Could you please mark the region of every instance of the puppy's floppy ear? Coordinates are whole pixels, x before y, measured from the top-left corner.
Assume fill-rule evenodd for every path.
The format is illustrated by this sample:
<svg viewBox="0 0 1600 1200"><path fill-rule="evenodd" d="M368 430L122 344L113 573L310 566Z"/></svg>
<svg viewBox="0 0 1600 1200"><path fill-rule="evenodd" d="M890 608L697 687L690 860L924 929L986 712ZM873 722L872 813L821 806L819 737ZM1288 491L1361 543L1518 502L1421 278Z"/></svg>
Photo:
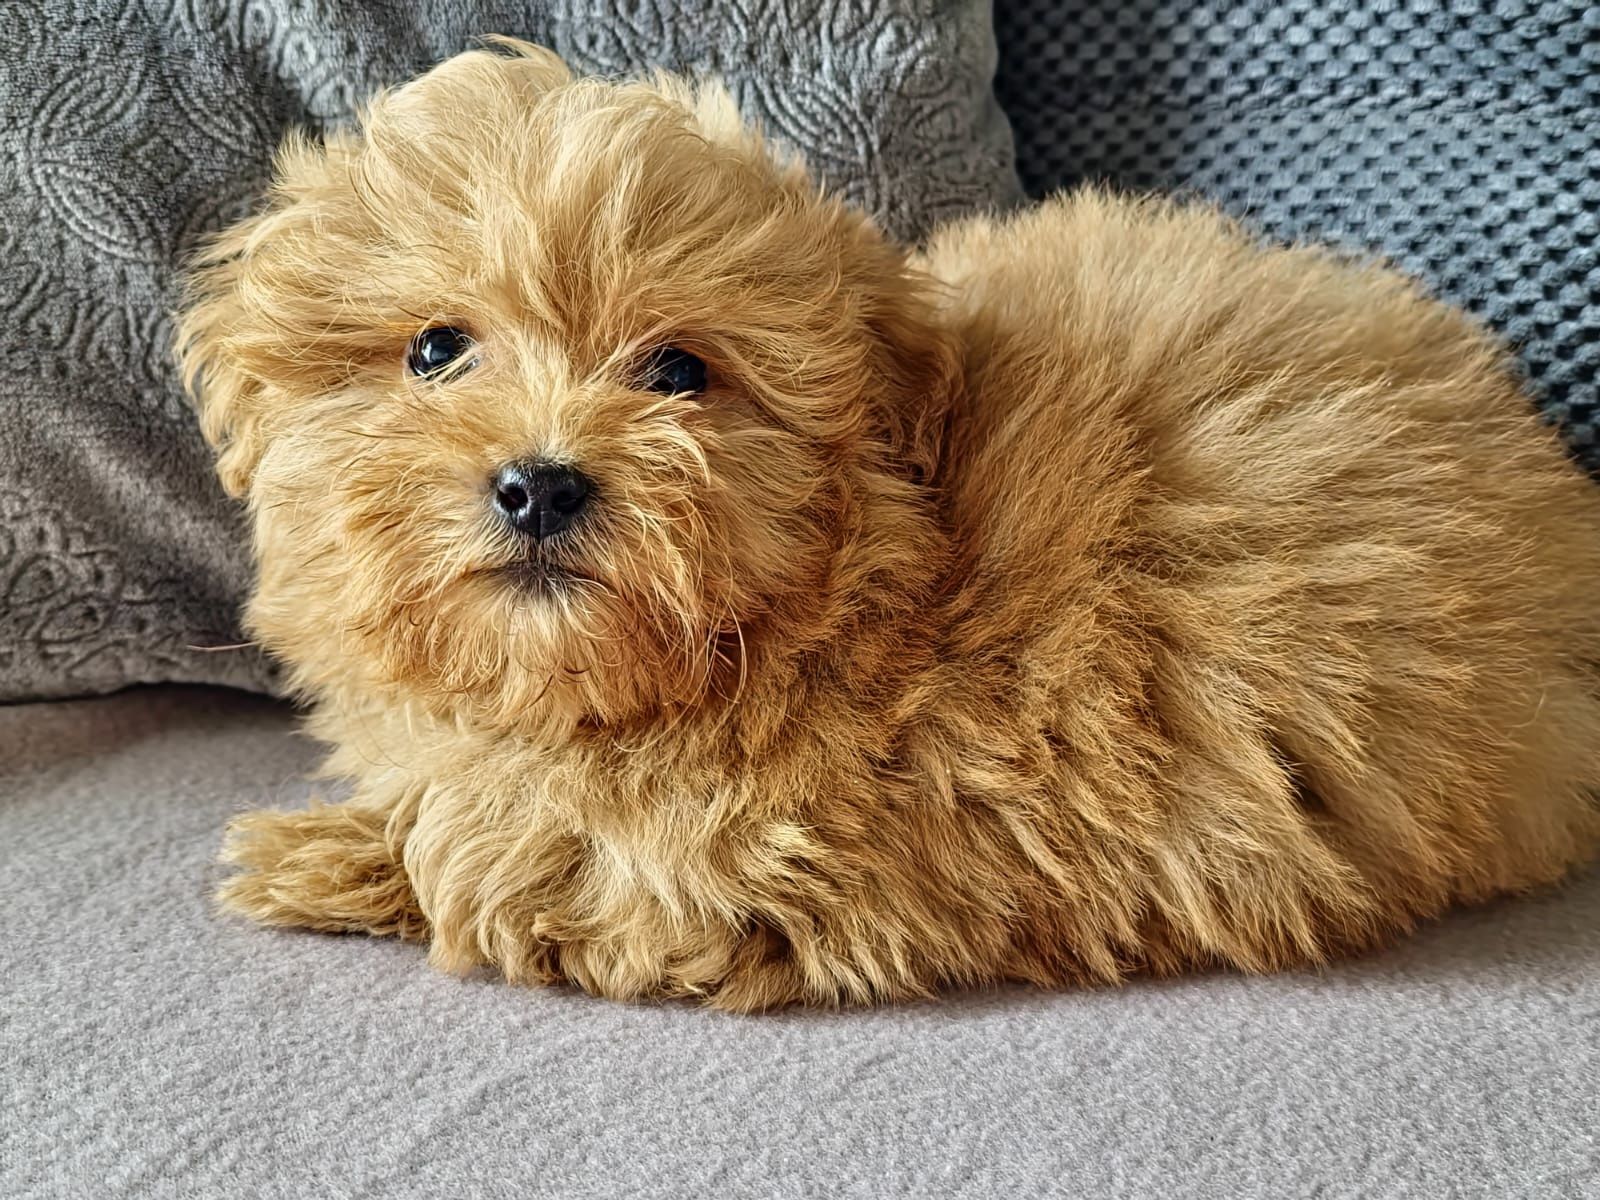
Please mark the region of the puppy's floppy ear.
<svg viewBox="0 0 1600 1200"><path fill-rule="evenodd" d="M760 124L747 119L726 84L718 75L685 76L658 70L648 83L655 91L689 114L694 130L709 143L758 159L765 158L794 184L807 180L807 168L802 156L793 148L769 140Z"/></svg>
<svg viewBox="0 0 1600 1200"><path fill-rule="evenodd" d="M336 137L323 145L295 132L286 139L275 157L273 183L264 209L214 235L190 260L175 331L175 350L184 386L197 408L202 432L217 454L217 473L226 491L237 498L247 492L268 439L263 428L268 413L272 380L292 366L292 356L309 321L297 321L295 279L277 267L263 268L267 251L277 243L290 243L297 228L315 220L318 190L326 188L331 160L345 160L355 139ZM291 358L272 352L288 341Z"/></svg>
<svg viewBox="0 0 1600 1200"><path fill-rule="evenodd" d="M261 432L262 384L242 369L233 343L245 326L246 310L241 295L243 263L259 230L271 217L267 214L243 221L220 234L192 260L182 309L176 325L176 351L183 384L197 408L202 433L217 454L216 471L228 495L239 498L246 492L265 445Z"/></svg>
<svg viewBox="0 0 1600 1200"><path fill-rule="evenodd" d="M354 320L337 264L324 261L323 227L336 227L378 240L387 231L373 226L372 202L361 193L387 181L428 178L430 159L453 151L448 124L492 101L515 118L529 101L570 80L570 72L556 55L535 45L506 38L487 38L494 48L459 54L403 86L374 96L354 129L335 132L318 142L293 132L278 150L265 210L220 233L191 260L175 343L184 384L197 406L204 435L217 452L217 474L231 496L246 493L268 440L271 411L286 394L307 394L338 371L367 330ZM435 199L446 206L452 201L445 180L435 179ZM301 342L314 332L324 345L313 353ZM460 164L459 178L470 178L469 164Z"/></svg>
<svg viewBox="0 0 1600 1200"><path fill-rule="evenodd" d="M875 340L875 372L878 382L874 415L877 435L888 446L892 464L913 481L923 483L934 480L945 439L945 423L962 382L963 360L958 340L939 319L932 292L933 283L905 264L876 284L865 318Z"/></svg>
<svg viewBox="0 0 1600 1200"><path fill-rule="evenodd" d="M236 498L246 493L267 442L263 426L269 406L269 382L274 378L272 349L286 337L292 342L299 336L291 312L296 290L280 269L262 272L263 259L275 244L292 242L294 229L314 220L320 195L328 190L333 163L345 164L359 142L355 135L333 135L322 143L293 131L275 154L272 183L263 209L216 234L190 259L175 334L175 351L184 385L198 410L202 432L217 454L216 471L226 491Z"/></svg>
<svg viewBox="0 0 1600 1200"><path fill-rule="evenodd" d="M909 264L905 250L888 241L870 218L858 212L846 220L853 230L842 282L855 300L873 346L872 438L887 447L896 472L918 481L931 481L938 464L946 417L961 379L962 359L958 342L938 319L933 281ZM811 198L819 191L799 154L767 140L760 128L747 122L728 88L714 75L691 81L663 73L657 75L654 87L689 111L698 130L709 142L755 156L766 156L795 193Z"/></svg>
<svg viewBox="0 0 1600 1200"><path fill-rule="evenodd" d="M369 108L367 124L370 133L373 119L389 120L414 131L419 124L441 132L466 114L480 116L485 110L519 112L521 105L571 81L573 73L556 53L533 43L501 35L489 35L480 39L486 48L457 53L399 87L380 94ZM505 137L514 138L518 131L513 125L505 129Z"/></svg>
<svg viewBox="0 0 1600 1200"><path fill-rule="evenodd" d="M700 132L711 142L744 150L758 147L771 153L758 129L746 121L729 89L718 76L704 76L692 82L664 75L659 84L670 93L676 90L678 99L689 109Z"/></svg>

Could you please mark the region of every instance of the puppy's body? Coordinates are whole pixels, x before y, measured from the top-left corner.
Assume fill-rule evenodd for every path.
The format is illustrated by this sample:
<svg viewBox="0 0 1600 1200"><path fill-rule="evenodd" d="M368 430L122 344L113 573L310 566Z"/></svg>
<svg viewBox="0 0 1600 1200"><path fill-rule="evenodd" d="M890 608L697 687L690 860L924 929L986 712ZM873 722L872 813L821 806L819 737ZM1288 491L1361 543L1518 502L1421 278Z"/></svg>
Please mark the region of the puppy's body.
<svg viewBox="0 0 1600 1200"><path fill-rule="evenodd" d="M1262 250L1212 213L1083 193L1012 219L947 227L913 265L740 131L725 99L673 86L574 84L545 56L466 56L380 104L360 142L287 160L276 208L220 246L185 327L226 478L255 508L262 575L251 624L291 665L355 797L344 805L243 817L230 843L229 903L263 921L427 938L441 966L493 965L519 981L571 980L608 996L700 995L729 1008L903 998L949 983L1015 978L1056 985L1223 964L1263 970L1369 946L1446 906L1556 879L1599 840L1600 499L1527 409L1503 355L1477 326L1392 275L1306 250ZM482 479L529 443L558 447L596 477L596 508L549 567L574 574L533 588L502 576L518 552L485 526ZM472 166L413 196L396 139L456 95L521 119L546 160L535 168L466 127ZM715 379L698 405L640 400L618 373L618 350L669 340L701 350ZM420 313L475 319L482 356L457 378L398 386L395 363ZM659 140L687 127L707 189L657 178ZM329 248L345 269L398 276L393 304L318 275L306 262ZM461 275L412 286L421 212ZM556 153L586 121L618 160L579 166ZM312 354L283 340L317 313L333 322ZM521 204L538 250L495 230ZM358 206L347 198L353 169L379 179ZM659 122L633 141L635 108Z"/></svg>

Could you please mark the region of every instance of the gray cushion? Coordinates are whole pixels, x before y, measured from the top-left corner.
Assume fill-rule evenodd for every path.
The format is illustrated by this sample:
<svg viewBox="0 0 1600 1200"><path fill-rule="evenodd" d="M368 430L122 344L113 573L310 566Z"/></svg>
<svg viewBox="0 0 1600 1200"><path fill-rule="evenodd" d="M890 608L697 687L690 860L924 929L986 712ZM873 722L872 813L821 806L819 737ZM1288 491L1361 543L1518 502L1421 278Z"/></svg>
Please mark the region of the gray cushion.
<svg viewBox="0 0 1600 1200"><path fill-rule="evenodd" d="M227 0L149 6L122 0L21 0L0 14L0 316L6 369L0 373L0 698L67 695L160 679L271 687L267 664L255 653L192 650L238 641L234 621L247 579L241 524L218 490L167 354L177 263L201 234L246 211L260 187L270 151L290 125L337 122L375 85L399 82L489 32L519 34L553 46L581 71L622 74L649 65L723 73L746 109L901 236L967 208L1004 203L1016 193L1008 129L990 91L995 49L985 0L432 0L423 3Z"/></svg>
<svg viewBox="0 0 1600 1200"><path fill-rule="evenodd" d="M692 1197L1102 1196L1191 1197L1527 1197L1595 1194L1595 1086L1600 1074L1600 877L1447 918L1386 953L1326 970L1258 979L1220 975L1059 994L1007 988L889 1010L735 1018L683 1005L622 1006L566 990L520 990L484 977L461 980L431 971L419 946L258 928L215 914L207 899L222 822L246 805L303 803L314 752L275 705L233 692L149 689L98 700L0 708L0 1098L0 1195L15 1200L66 1197Z"/></svg>
<svg viewBox="0 0 1600 1200"><path fill-rule="evenodd" d="M1004 0L995 10L1001 61L997 90L1013 121L1023 182L1036 194L1091 178L1135 188L1195 189L1278 238L1315 238L1385 255L1482 316L1518 346L1538 400L1587 468L1600 469L1600 8L1581 0L1499 0L1444 4L1421 0L1235 0L1201 6L1167 0Z"/></svg>

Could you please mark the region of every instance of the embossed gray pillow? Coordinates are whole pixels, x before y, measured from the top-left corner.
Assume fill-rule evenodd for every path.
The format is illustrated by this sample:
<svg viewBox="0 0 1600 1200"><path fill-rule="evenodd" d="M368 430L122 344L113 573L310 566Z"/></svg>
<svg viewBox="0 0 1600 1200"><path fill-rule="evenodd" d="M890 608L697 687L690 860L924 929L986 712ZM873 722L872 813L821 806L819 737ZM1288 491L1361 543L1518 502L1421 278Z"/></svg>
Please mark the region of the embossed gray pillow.
<svg viewBox="0 0 1600 1200"><path fill-rule="evenodd" d="M289 126L338 123L372 87L400 81L489 33L511 33L552 46L578 70L616 75L651 66L722 74L748 113L903 238L964 209L1009 203L1016 193L1009 129L991 94L995 54L987 0L435 0L419 3L336 0L7 0L0 23L0 307L5 351L0 383L0 700L84 694L150 681L199 681L272 689L271 667L252 649L210 649L239 641L235 623L248 575L242 524L218 488L168 355L178 264L201 235L245 211L259 192L272 149Z"/></svg>

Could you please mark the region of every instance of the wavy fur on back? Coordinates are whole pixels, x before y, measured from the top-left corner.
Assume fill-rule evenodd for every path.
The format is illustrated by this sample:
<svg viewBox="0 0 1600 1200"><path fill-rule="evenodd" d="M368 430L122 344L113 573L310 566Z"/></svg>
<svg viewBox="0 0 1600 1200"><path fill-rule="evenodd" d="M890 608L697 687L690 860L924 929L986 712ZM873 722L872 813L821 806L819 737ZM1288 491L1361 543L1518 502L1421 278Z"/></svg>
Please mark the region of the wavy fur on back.
<svg viewBox="0 0 1600 1200"><path fill-rule="evenodd" d="M609 997L699 996L728 1009L895 1000L1002 978L1065 985L1216 966L1270 970L1369 948L1454 904L1547 883L1590 856L1600 835L1600 499L1522 398L1507 355L1478 325L1391 272L1307 248L1267 249L1212 211L1087 191L1010 218L954 224L910 255L763 145L716 84L577 80L549 53L510 43L459 57L373 102L358 132L285 146L265 210L226 233L196 266L179 340L224 483L251 505L260 575L249 623L290 668L349 802L241 817L230 833L224 903L263 922L418 938L452 971L488 963L519 983L570 981ZM568 585L532 591L505 574L526 552L490 518L487 482L500 462L530 453L580 464L597 484L593 510L552 553ZM405 350L418 329L445 320L472 333L474 361L434 379L406 376ZM636 363L662 344L688 348L709 365L705 394L666 398L638 387Z"/></svg>

